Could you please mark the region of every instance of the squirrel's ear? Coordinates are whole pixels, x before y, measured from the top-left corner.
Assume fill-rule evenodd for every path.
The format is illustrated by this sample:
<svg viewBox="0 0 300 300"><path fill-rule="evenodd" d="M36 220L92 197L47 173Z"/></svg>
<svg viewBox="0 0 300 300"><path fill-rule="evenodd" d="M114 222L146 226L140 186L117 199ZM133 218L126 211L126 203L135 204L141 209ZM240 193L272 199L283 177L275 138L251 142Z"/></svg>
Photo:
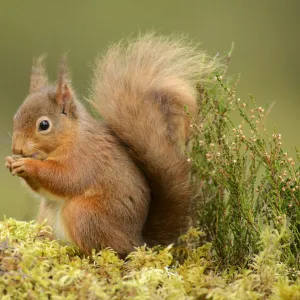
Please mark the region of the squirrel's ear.
<svg viewBox="0 0 300 300"><path fill-rule="evenodd" d="M71 109L73 107L72 98L72 93L67 83L63 83L60 87L60 85L58 85L55 98L57 103L61 108L61 113L67 115L71 112L72 112Z"/></svg>
<svg viewBox="0 0 300 300"><path fill-rule="evenodd" d="M70 84L70 80L69 69L67 63L67 59L66 55L63 55L61 59L59 68L57 85L56 94L55 98L57 103L61 108L63 114L67 114L72 113L73 107L74 109L73 101L72 92Z"/></svg>
<svg viewBox="0 0 300 300"><path fill-rule="evenodd" d="M46 56L45 54L44 54L33 60L32 69L30 79L30 84L29 93L33 93L39 90L44 87L48 84L48 78L44 65L44 60Z"/></svg>

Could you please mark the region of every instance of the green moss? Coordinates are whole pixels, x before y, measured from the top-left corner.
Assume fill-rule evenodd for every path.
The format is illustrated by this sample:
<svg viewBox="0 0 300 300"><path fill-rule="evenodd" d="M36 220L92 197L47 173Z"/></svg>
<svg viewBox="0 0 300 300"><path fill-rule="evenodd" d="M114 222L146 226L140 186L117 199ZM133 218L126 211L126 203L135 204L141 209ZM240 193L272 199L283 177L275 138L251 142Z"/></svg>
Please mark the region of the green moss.
<svg viewBox="0 0 300 300"><path fill-rule="evenodd" d="M1 233L0 240L0 293L3 299L152 299L189 299L211 297L215 299L278 299L299 299L300 293L300 285L298 281L292 283L288 277L288 267L280 261L283 248L281 242L286 230L283 225L281 233L274 229L267 228L262 232L260 243L261 251L250 260L249 269L231 271L227 270L220 271L215 263L211 254L211 244L195 245L192 241L201 235L198 231L192 230L184 236L182 244L176 248L171 246L164 248L149 249L143 246L130 254L126 260L119 259L113 251L108 249L95 253L90 258L82 257L75 246L63 245L55 241L51 241L46 237L51 229L33 222L22 222L7 218L0 226Z"/></svg>

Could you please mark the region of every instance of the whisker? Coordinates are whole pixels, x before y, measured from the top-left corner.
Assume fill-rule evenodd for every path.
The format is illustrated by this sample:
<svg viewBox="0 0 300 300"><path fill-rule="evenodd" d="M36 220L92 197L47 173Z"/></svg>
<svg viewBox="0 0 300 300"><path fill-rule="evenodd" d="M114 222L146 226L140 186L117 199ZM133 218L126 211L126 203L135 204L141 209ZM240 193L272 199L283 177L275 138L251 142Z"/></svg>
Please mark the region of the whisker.
<svg viewBox="0 0 300 300"><path fill-rule="evenodd" d="M5 128L3 129L7 132L11 139L12 139L12 134Z"/></svg>

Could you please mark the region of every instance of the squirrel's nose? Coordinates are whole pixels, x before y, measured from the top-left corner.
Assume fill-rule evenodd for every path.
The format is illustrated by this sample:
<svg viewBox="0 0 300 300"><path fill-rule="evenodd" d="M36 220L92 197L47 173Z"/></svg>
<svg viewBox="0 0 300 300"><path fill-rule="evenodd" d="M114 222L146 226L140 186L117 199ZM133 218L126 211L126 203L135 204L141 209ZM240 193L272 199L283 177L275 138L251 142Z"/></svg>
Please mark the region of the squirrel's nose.
<svg viewBox="0 0 300 300"><path fill-rule="evenodd" d="M13 147L12 150L13 154L18 155L22 155L23 153L22 149L21 148Z"/></svg>
<svg viewBox="0 0 300 300"><path fill-rule="evenodd" d="M23 151L26 147L25 140L26 142L25 138L26 138L23 132L15 131L13 132L12 145L12 150L13 154L18 155L23 155L24 151Z"/></svg>

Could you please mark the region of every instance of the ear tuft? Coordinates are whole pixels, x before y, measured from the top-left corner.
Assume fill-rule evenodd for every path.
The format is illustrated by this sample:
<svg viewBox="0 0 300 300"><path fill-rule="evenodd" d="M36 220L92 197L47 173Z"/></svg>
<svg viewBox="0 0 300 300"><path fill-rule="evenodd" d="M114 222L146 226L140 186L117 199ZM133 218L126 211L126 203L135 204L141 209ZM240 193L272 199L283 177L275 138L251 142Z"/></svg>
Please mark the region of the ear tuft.
<svg viewBox="0 0 300 300"><path fill-rule="evenodd" d="M30 79L30 84L29 93L33 93L36 92L47 85L48 83L48 77L45 70L44 61L46 57L46 54L41 54L38 58L34 58L33 61L31 74Z"/></svg>
<svg viewBox="0 0 300 300"><path fill-rule="evenodd" d="M60 61L58 73L58 85L62 87L63 84L66 83L71 84L70 73L70 72L67 61L67 55L66 53L61 57Z"/></svg>

